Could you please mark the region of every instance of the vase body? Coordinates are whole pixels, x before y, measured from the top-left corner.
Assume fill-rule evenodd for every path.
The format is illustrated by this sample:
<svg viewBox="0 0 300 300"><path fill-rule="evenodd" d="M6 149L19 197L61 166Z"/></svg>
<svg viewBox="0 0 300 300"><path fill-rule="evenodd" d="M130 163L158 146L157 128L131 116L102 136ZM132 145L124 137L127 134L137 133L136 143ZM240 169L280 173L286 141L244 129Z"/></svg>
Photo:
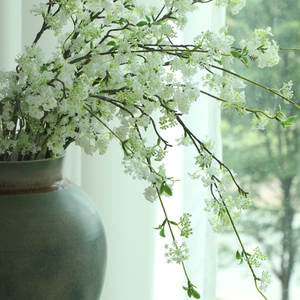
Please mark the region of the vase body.
<svg viewBox="0 0 300 300"><path fill-rule="evenodd" d="M102 221L94 204L80 188L62 178L62 171L63 157L60 158L26 162L0 162L0 300L99 300L103 286L106 266L106 240Z"/></svg>

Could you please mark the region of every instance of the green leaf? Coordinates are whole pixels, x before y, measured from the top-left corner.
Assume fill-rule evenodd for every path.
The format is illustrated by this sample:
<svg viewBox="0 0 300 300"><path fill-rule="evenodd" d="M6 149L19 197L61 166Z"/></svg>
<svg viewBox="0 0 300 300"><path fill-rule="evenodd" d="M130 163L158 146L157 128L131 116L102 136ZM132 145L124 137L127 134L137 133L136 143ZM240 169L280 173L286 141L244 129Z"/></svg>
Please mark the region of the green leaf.
<svg viewBox="0 0 300 300"><path fill-rule="evenodd" d="M236 259L239 260L242 258L242 257L239 251L237 251L236 254Z"/></svg>
<svg viewBox="0 0 300 300"><path fill-rule="evenodd" d="M122 141L122 148L125 155L126 156L130 156L128 157L132 156L132 154L128 152L128 150L126 146L126 144L129 140L127 138L126 140Z"/></svg>
<svg viewBox="0 0 300 300"><path fill-rule="evenodd" d="M237 51L230 51L231 55L235 58L240 58L241 56L241 54Z"/></svg>
<svg viewBox="0 0 300 300"><path fill-rule="evenodd" d="M161 179L157 178L154 179L159 183L162 183L163 181Z"/></svg>
<svg viewBox="0 0 300 300"><path fill-rule="evenodd" d="M164 191L167 195L172 196L172 190L166 183L164 186Z"/></svg>
<svg viewBox="0 0 300 300"><path fill-rule="evenodd" d="M164 190L164 188L165 182L161 182L163 183L160 185L159 193L160 195L163 194Z"/></svg>
<svg viewBox="0 0 300 300"><path fill-rule="evenodd" d="M46 71L48 70L48 68L46 64L44 64L40 67L40 71L43 71L41 72Z"/></svg>
<svg viewBox="0 0 300 300"><path fill-rule="evenodd" d="M144 21L141 21L137 23L136 26L141 27L146 26L144 25L148 25L148 22Z"/></svg>
<svg viewBox="0 0 300 300"><path fill-rule="evenodd" d="M108 50L108 52L112 52L118 49L119 47L119 45L115 46Z"/></svg>
<svg viewBox="0 0 300 300"><path fill-rule="evenodd" d="M242 56L241 58L245 64L248 64L248 58L246 56Z"/></svg>
<svg viewBox="0 0 300 300"><path fill-rule="evenodd" d="M196 299L200 299L200 295L193 287L192 289L192 296Z"/></svg>
<svg viewBox="0 0 300 300"><path fill-rule="evenodd" d="M191 287L188 287L188 288L184 286L182 286L185 291L187 291L188 297L189 295L190 299L192 294Z"/></svg>
<svg viewBox="0 0 300 300"><path fill-rule="evenodd" d="M189 58L191 56L191 52L187 51L189 52L182 52L177 54L179 54L183 57L185 58Z"/></svg>
<svg viewBox="0 0 300 300"><path fill-rule="evenodd" d="M242 50L241 55L245 55L247 52L247 46L245 46Z"/></svg>
<svg viewBox="0 0 300 300"><path fill-rule="evenodd" d="M161 43L163 39L161 38L159 39L158 39L156 43L157 45Z"/></svg>
<svg viewBox="0 0 300 300"><path fill-rule="evenodd" d="M122 17L119 19L119 22L124 23L126 23L126 19Z"/></svg>
<svg viewBox="0 0 300 300"><path fill-rule="evenodd" d="M151 20L147 15L146 18L149 24L150 22L151 24Z"/></svg>
<svg viewBox="0 0 300 300"><path fill-rule="evenodd" d="M14 99L9 97L4 97L4 98L0 100L0 102L5 102L3 103L11 101Z"/></svg>
<svg viewBox="0 0 300 300"><path fill-rule="evenodd" d="M194 51L200 48L201 48L202 44L198 44L200 45L195 46L193 50Z"/></svg>
<svg viewBox="0 0 300 300"><path fill-rule="evenodd" d="M159 236L166 237L165 234L164 230L164 226L163 226L159 233L161 235Z"/></svg>
<svg viewBox="0 0 300 300"><path fill-rule="evenodd" d="M276 119L283 127L284 128L287 126L291 126L293 121L297 116L296 115L294 116L289 117L285 120L283 120L277 117Z"/></svg>
<svg viewBox="0 0 300 300"><path fill-rule="evenodd" d="M115 41L111 41L106 44L107 45L115 46L116 44L116 42Z"/></svg>
<svg viewBox="0 0 300 300"><path fill-rule="evenodd" d="M123 25L125 22L126 24L126 18L125 20L122 16L121 18L115 21L112 21L112 23Z"/></svg>
<svg viewBox="0 0 300 300"><path fill-rule="evenodd" d="M214 61L218 63L220 65L222 65L222 61L220 60L214 59Z"/></svg>
<svg viewBox="0 0 300 300"><path fill-rule="evenodd" d="M241 264L242 264L244 259L243 260L244 254L243 250L241 254L238 250L236 253L236 259L241 261L238 263Z"/></svg>
<svg viewBox="0 0 300 300"><path fill-rule="evenodd" d="M179 224L173 221L171 221L169 222L173 225L177 225L176 226Z"/></svg>
<svg viewBox="0 0 300 300"><path fill-rule="evenodd" d="M297 116L297 115L289 117L287 119L283 121L286 126L290 126L292 122Z"/></svg>

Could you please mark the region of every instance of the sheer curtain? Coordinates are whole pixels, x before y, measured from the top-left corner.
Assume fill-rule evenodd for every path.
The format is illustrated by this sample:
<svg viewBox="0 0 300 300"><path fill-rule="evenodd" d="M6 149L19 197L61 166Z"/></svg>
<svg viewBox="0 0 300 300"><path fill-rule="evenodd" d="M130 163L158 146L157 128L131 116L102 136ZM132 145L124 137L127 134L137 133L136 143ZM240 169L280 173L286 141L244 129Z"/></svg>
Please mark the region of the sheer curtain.
<svg viewBox="0 0 300 300"><path fill-rule="evenodd" d="M160 300L167 299L178 300L189 299L181 287L186 284L181 267L177 265L167 265L163 256L165 239L158 237L158 232L152 229L164 220L158 203L148 203L143 198L144 184L135 180L124 174L120 161L124 154L116 142L111 145L107 154L103 156L87 156L75 147L71 147L67 153L65 168L65 176L72 180L83 188L97 204L107 231L108 249L108 261L106 281L101 299L106 300ZM208 192L202 188L200 183L190 180L186 174L187 170L193 170L193 159L195 155L188 149L180 150L175 148L166 162L170 174L183 180L175 188L175 198L165 201L170 214L175 221L183 212L189 212L193 215L192 220L194 234L189 240L189 246L193 248L190 255L191 259L187 264L187 269L191 280L198 288L203 300L215 300L216 278L216 238L208 224L207 217L203 209L203 203ZM0 68L11 69L15 67L14 58L23 51L25 44L30 45L40 27L41 19L32 17L29 12L33 4L40 0L0 0ZM201 137L207 135L216 141L215 153L220 157L221 153L221 142L219 130L219 110L216 103L202 96L192 109L189 120L189 126ZM179 36L179 40L185 43L192 42L192 37L204 30L211 29L217 29L224 24L224 11L210 4L200 5L200 11L190 15L188 26ZM54 41L50 33L41 40L41 45L50 56L53 49ZM168 132L168 137L174 135L178 129ZM155 0L150 4L158 4L163 1ZM148 0L143 0L144 4L149 4Z"/></svg>
<svg viewBox="0 0 300 300"><path fill-rule="evenodd" d="M175 199L171 201L167 200L168 209L175 217L179 218L180 213L188 212L192 214L192 219L193 234L187 241L190 250L190 260L186 262L187 271L192 283L196 285L202 299L207 300L216 300L216 294L217 250L217 243L216 236L212 231L211 227L207 219L207 215L204 209L204 199L209 197L209 191L203 188L199 182L190 179L187 173L195 170L194 163L195 152L191 149L187 148L181 149L175 148L168 159L167 164L171 174L182 179L180 183L174 190ZM220 122L220 111L217 103L202 94L198 101L191 108L186 123L192 131L201 138L211 137L215 142L215 152L216 156L221 157L222 153L221 149ZM166 265L162 250L165 242L163 239L158 239L157 244L155 283L155 293L154 300L170 299L175 300L191 299L185 294L180 294L180 285L186 285L186 279L180 271L180 266ZM200 11L188 15L188 23L186 27L179 35L178 42L185 44L193 43L193 38L202 31L209 30L217 30L225 25L225 10L210 3L211 4L200 5ZM178 129L174 128L168 133L168 137L178 135ZM193 79L197 82L197 76ZM164 220L162 215L160 221ZM202 82L198 81L200 86Z"/></svg>

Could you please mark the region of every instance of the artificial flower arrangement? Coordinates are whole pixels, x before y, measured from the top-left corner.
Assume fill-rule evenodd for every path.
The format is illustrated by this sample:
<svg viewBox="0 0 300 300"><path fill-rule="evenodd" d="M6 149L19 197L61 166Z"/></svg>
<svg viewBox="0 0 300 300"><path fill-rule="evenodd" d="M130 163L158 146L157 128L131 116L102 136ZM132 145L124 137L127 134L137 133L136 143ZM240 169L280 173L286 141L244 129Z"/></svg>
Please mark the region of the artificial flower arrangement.
<svg viewBox="0 0 300 300"><path fill-rule="evenodd" d="M268 120L275 120L284 127L290 125L296 116L285 117L280 107L274 113L248 108L246 104L245 83L258 85L267 92L275 94L286 102L299 108L292 98L292 82L284 83L281 88L266 87L234 73L233 64L237 60L248 69L250 64L261 68L275 66L279 61L279 47L271 37L271 28L255 30L252 39L241 41L238 47L233 47L234 38L226 34L225 27L218 32L207 31L196 34L193 44L175 44L174 39L187 22L186 13L194 11L210 1L219 6L228 6L234 15L245 5L245 0L162 0L161 7L145 8L133 0L49 0L34 7L32 12L43 17L43 23L32 44L25 49L25 53L16 59L17 67L14 71L0 71L0 161L31 160L53 157L62 154L72 142L79 146L88 154L96 153L105 154L111 140L117 139L124 152L123 164L126 172L148 183L143 196L150 202L159 201L165 214L165 220L156 228L162 236L170 234L174 242L166 247L167 261L182 264L188 283L183 287L189 297L201 298L185 269L184 262L189 257L185 242L179 243L173 231L174 227L179 227L182 238L188 238L192 232L189 212L184 214L177 223L167 218L162 196L172 196L172 187L175 180L165 169L163 160L171 146L163 132L170 127L178 126L181 130L177 140L179 145L195 147L195 170L191 170L193 179L198 180L211 191L211 198L206 200L206 210L212 213L211 223L215 232L220 232L231 226L236 234L242 250L236 252L236 258L247 263L254 279L257 291L266 299L263 293L271 280L268 271L257 274L255 267L259 267L265 258L258 246L251 254L246 250L235 225L242 211L252 205L246 191L238 185L233 171L214 155L212 141L199 139L187 126L182 116L188 118L190 106L203 94L220 103L221 108L229 113L236 112L242 116L247 113L253 114L252 126L255 130L263 129ZM47 30L52 30L58 38L56 50L51 59L46 59L38 44L41 37ZM233 183L240 195L234 199L226 196L226 189ZM192 77L200 70L205 72L201 79L205 89L201 89ZM154 144L146 140L146 136L150 130L156 137ZM71 24L71 32L64 28Z"/></svg>

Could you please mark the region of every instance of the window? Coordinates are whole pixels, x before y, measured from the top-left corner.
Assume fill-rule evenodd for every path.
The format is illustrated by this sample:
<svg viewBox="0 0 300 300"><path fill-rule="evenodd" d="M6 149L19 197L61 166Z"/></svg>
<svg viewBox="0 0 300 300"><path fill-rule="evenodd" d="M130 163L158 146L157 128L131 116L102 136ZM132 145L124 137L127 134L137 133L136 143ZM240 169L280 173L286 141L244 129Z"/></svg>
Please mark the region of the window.
<svg viewBox="0 0 300 300"><path fill-rule="evenodd" d="M272 272L272 282L266 294L268 299L279 300L293 300L299 297L299 219L299 120L295 119L292 125L284 128L274 120L270 121L265 130L250 131L250 125L253 116L242 118L236 114L224 114L222 116L223 155L225 163L231 166L237 174L237 178L254 200L254 206L249 212L244 214L238 224L248 249L252 251L256 246L260 245L262 252L268 256L268 260L264 263L264 267ZM227 22L229 26L229 33L240 39L249 37L256 28L266 28L270 26L275 39L282 48L286 47L294 48L299 47L300 32L299 13L299 3L292 1L258 1L248 1L245 9L235 16L227 13ZM250 286L253 282L251 276L247 275L246 266L239 266L233 255L239 248L232 235L220 236L219 251L219 261L218 300L251 299L260 299L254 288L252 295ZM253 63L249 63L251 71L251 80L261 83L270 88L274 88L285 82L293 79L294 101L299 98L299 68L300 57L297 51L280 50L281 62L273 68L256 71ZM268 94L261 88L249 84L246 91L248 108L264 110L268 109L271 115L275 114L280 104L287 117L278 116L283 119L299 114L299 109L291 104L283 103L278 97ZM249 70L241 63L236 72L249 78ZM227 242L233 239L232 245ZM228 277L236 279L228 281Z"/></svg>

